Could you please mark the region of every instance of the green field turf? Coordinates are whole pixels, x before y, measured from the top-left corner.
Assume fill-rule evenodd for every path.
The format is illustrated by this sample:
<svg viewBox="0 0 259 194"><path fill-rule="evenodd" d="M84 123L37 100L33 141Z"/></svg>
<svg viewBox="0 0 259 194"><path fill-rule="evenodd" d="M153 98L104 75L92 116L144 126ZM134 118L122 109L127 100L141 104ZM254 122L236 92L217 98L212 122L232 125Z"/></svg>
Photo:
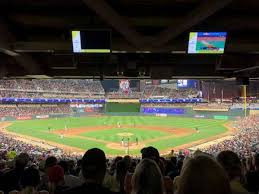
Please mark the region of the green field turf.
<svg viewBox="0 0 259 194"><path fill-rule="evenodd" d="M80 136L93 138L113 142L117 142L122 139L116 133L125 132L129 132L135 135L130 138L138 137L139 142L155 138L169 135L169 133L160 131L150 130L151 131L133 128L134 125L149 126L157 126L175 128L188 128L193 129L198 126L200 133L196 133L182 137L173 137L169 139L152 142L149 145L157 147L160 151L177 146L224 133L227 129L222 125L227 122L223 120L199 119L192 118L172 117L137 116L103 116L101 117L74 117L53 119L41 120L14 121L8 128L9 131L50 141L62 144L79 148L86 150L93 147L98 147L104 150L108 154L125 154L125 151L112 149L107 148L105 143L99 142L78 137L66 137L61 140L60 135L47 132L49 127L53 130L64 129L65 127L70 128L75 128L87 126L114 126L114 128L108 130L87 132L80 134ZM118 121L122 125L133 126L131 127L118 129L117 125ZM139 154L139 150L130 150L130 154Z"/></svg>
<svg viewBox="0 0 259 194"><path fill-rule="evenodd" d="M122 133L130 133L135 135L130 136L130 138L133 142L137 137L140 142L142 141L165 136L169 135L170 134L165 132L159 131L149 131L141 129L135 128L113 128L115 129L103 130L102 132L98 131L92 131L80 134L82 135L80 136L91 137L107 141L115 142L120 142L122 139L122 137L115 134Z"/></svg>

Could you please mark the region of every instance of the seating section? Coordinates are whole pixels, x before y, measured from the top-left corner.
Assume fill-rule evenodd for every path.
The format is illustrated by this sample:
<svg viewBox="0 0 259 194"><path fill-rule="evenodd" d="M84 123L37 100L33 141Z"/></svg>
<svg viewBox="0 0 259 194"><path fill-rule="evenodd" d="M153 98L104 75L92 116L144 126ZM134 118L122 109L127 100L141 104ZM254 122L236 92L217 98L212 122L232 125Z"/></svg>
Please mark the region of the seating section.
<svg viewBox="0 0 259 194"><path fill-rule="evenodd" d="M26 98L92 98L90 97L99 98L104 98L104 90L102 86L100 81L88 80L58 79L59 80L53 79L43 79L41 80L0 80L0 97L3 98L9 97Z"/></svg>
<svg viewBox="0 0 259 194"><path fill-rule="evenodd" d="M158 97L175 98L193 98L198 96L198 90L192 88L184 89L185 88L178 89L163 87L162 88L159 84L158 86L154 85L147 85L144 89L143 93L142 98L151 98Z"/></svg>
<svg viewBox="0 0 259 194"><path fill-rule="evenodd" d="M58 114L64 114L72 112L69 104L12 104L6 105L8 104L3 104L1 105L0 106L0 117L5 117L9 116L13 117L26 116L39 115Z"/></svg>

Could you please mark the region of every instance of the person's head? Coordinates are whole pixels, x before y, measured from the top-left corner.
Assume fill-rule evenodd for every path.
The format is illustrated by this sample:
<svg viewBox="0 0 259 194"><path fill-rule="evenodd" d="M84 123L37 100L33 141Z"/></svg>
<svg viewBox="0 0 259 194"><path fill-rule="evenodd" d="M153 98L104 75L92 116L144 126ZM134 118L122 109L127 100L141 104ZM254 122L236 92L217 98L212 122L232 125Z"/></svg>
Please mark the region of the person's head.
<svg viewBox="0 0 259 194"><path fill-rule="evenodd" d="M147 147L146 147L141 150L142 158L143 159L147 158L150 159L154 160L157 164L159 163L159 159L160 159L159 153L157 149L151 146Z"/></svg>
<svg viewBox="0 0 259 194"><path fill-rule="evenodd" d="M241 174L241 162L237 154L231 151L223 151L219 153L217 157L218 162L220 163L227 173L230 180L233 180L235 178L240 178Z"/></svg>
<svg viewBox="0 0 259 194"><path fill-rule="evenodd" d="M124 156L123 161L125 162L126 166L126 168L129 168L131 164L131 157L129 155L125 155L127 156Z"/></svg>
<svg viewBox="0 0 259 194"><path fill-rule="evenodd" d="M154 160L148 159L146 158L141 161L137 166L133 175L132 180L132 194L163 194L164 192L164 186L163 177L161 173L160 169L157 164Z"/></svg>
<svg viewBox="0 0 259 194"><path fill-rule="evenodd" d="M86 181L90 180L95 182L101 184L104 178L106 170L106 160L105 153L101 150L97 148L92 148L94 149L89 149L84 155L82 161L82 172L84 177Z"/></svg>
<svg viewBox="0 0 259 194"><path fill-rule="evenodd" d="M187 162L184 165L181 172L180 179L177 186L177 194L193 194L195 193L200 194L227 194L231 193L229 181L227 175L224 170L217 161L210 157L206 155L198 155L193 158L189 158Z"/></svg>
<svg viewBox="0 0 259 194"><path fill-rule="evenodd" d="M15 168L20 169L24 169L28 163L29 161L29 155L26 153L22 153L16 157L15 160Z"/></svg>
<svg viewBox="0 0 259 194"><path fill-rule="evenodd" d="M57 163L57 158L53 156L51 156L47 158L45 162L45 169L49 169L47 168L52 167L56 165Z"/></svg>
<svg viewBox="0 0 259 194"><path fill-rule="evenodd" d="M47 173L49 182L57 186L58 185L62 185L64 182L64 171L62 167L58 165L56 165L48 168L48 172Z"/></svg>
<svg viewBox="0 0 259 194"><path fill-rule="evenodd" d="M39 172L36 168L30 167L26 169L25 170L22 175L21 178L21 184L23 188L30 187L37 188L38 184L39 186L40 180L40 176Z"/></svg>

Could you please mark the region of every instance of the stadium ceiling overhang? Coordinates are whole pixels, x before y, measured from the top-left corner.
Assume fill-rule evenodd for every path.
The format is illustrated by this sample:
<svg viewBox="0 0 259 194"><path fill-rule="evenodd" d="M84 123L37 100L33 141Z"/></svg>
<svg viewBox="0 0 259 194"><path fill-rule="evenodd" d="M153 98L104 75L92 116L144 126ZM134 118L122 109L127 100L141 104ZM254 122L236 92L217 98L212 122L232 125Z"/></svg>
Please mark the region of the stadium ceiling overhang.
<svg viewBox="0 0 259 194"><path fill-rule="evenodd" d="M168 0L162 1L152 0L148 1L120 0L116 1L106 0L76 0L72 1L46 0L41 2L24 0L17 1L11 0L2 0L0 4L3 16L0 22L0 78L26 78L30 79L41 78L79 78L112 79L126 78L135 79L169 79L181 77L185 77L202 79L207 78L215 78L219 79L235 77L249 77L254 78L259 77L259 70L253 67L258 65L259 44L258 37L258 17L259 1L247 1L245 7L243 0L230 0L210 1L190 0L174 1ZM72 28L91 29L110 29L112 33L112 45L110 54L92 54L76 56L72 54L70 33ZM187 55L188 37L190 31L224 31L228 33L225 51L223 55Z"/></svg>

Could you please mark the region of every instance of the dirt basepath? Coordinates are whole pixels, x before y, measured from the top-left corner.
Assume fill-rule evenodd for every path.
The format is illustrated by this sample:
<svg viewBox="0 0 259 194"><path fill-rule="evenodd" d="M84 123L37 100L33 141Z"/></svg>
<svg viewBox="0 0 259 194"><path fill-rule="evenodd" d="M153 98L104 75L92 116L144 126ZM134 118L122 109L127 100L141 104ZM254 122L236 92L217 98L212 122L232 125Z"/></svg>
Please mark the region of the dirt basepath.
<svg viewBox="0 0 259 194"><path fill-rule="evenodd" d="M134 143L130 143L129 148L130 150L139 149L143 148L146 145L153 142L169 139L175 137L180 137L192 134L197 132L193 129L188 129L180 128L182 129L176 128L164 127L152 126L138 125L136 126L124 125L119 127L121 129L132 128L150 131L151 130L157 131L161 131L169 134L170 135L155 138L139 142L138 144ZM113 129L118 127L119 126L95 126L91 127L85 127L64 129L56 130L50 132L56 134L60 135L64 135L64 137L73 137L86 140L98 142L106 144L106 147L112 149L123 150L128 149L121 145L121 142L112 142L100 139L98 139L91 137L84 136L80 136L80 134L89 132L93 131L97 131Z"/></svg>

